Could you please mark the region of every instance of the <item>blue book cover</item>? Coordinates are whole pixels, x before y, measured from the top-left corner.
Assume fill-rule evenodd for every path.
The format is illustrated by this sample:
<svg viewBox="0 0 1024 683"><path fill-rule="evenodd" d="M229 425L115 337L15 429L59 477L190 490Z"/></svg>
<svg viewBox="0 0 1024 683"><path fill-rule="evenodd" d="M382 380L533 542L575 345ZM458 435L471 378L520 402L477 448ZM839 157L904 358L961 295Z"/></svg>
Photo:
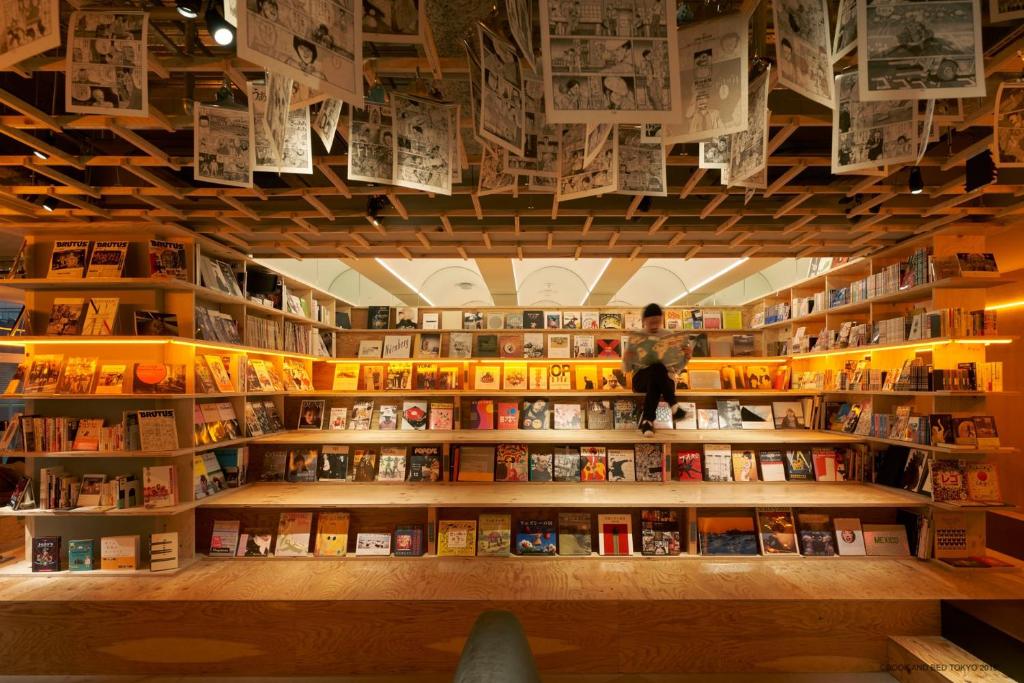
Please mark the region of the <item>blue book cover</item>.
<svg viewBox="0 0 1024 683"><path fill-rule="evenodd" d="M70 571L91 571L95 569L94 557L95 543L91 538L86 540L70 540L68 543L68 567Z"/></svg>

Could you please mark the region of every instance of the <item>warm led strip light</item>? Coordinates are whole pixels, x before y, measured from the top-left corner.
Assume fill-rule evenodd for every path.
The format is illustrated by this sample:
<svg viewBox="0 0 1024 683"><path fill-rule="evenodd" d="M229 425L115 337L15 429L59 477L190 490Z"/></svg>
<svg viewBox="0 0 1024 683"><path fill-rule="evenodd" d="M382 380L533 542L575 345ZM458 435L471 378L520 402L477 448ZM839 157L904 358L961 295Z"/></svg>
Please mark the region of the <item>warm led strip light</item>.
<svg viewBox="0 0 1024 683"><path fill-rule="evenodd" d="M346 358L331 358L329 359L319 359L331 364L353 363L366 364L378 364L382 362L408 362L444 364L455 363L537 363L560 364L582 364L621 363L621 358L568 358L564 359L554 358ZM688 365L701 364L733 364L738 363L749 365L781 364L787 362L787 357L748 357L739 356L717 358L711 357L691 358Z"/></svg>
<svg viewBox="0 0 1024 683"><path fill-rule="evenodd" d="M123 337L67 338L11 337L6 340L0 339L0 345L14 345L18 346L39 345L94 345L98 344L115 345L125 344L136 345L161 345L168 344L217 350L240 354L261 355L270 355L285 358L294 358L318 361L327 358L293 352L253 347L238 346L201 340L158 337L150 338Z"/></svg>
<svg viewBox="0 0 1024 683"><path fill-rule="evenodd" d="M859 354L870 355L874 352L891 350L912 349L924 349L933 350L935 346L939 346L951 344L976 345L987 346L1001 344L1010 344L1014 340L1007 338L990 338L977 337L973 338L928 340L911 344L905 343L900 343L888 345L869 345L796 354L789 356L795 360L811 357L820 357L838 355L850 355Z"/></svg>

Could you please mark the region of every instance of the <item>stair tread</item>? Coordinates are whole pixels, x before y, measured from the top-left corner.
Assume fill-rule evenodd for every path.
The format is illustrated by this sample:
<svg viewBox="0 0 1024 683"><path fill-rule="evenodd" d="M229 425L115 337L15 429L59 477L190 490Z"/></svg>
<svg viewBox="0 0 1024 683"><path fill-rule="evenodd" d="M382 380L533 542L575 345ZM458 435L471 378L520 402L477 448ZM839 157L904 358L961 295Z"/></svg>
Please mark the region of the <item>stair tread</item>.
<svg viewBox="0 0 1024 683"><path fill-rule="evenodd" d="M947 681L958 683L1013 683L1012 679L999 672L974 655L941 636L890 636L889 661L892 675L901 681L916 683Z"/></svg>

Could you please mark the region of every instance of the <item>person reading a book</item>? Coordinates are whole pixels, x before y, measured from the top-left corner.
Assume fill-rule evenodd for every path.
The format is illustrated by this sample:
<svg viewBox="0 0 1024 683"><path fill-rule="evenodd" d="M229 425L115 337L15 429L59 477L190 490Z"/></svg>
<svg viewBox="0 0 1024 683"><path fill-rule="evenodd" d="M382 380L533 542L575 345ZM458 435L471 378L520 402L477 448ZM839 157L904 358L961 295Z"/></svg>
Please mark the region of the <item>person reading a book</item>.
<svg viewBox="0 0 1024 683"><path fill-rule="evenodd" d="M685 418L687 412L677 400L675 392L675 375L683 370L691 355L691 350L685 336L663 328L663 315L660 305L652 303L644 308L642 316L642 330L631 334L622 362L624 371L633 373L632 384L633 392L645 395L643 409L638 427L643 436L653 436L657 406L662 399L670 406L673 421L679 421Z"/></svg>

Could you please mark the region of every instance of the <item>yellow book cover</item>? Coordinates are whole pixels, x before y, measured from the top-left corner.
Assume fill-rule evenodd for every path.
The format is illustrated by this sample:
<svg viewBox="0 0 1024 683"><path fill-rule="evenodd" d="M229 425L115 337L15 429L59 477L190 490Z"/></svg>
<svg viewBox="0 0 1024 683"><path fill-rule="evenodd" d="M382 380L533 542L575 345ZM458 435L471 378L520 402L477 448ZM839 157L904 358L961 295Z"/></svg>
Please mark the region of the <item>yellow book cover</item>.
<svg viewBox="0 0 1024 683"><path fill-rule="evenodd" d="M438 522L437 551L437 556L476 556L476 547L477 525L476 520L445 520Z"/></svg>
<svg viewBox="0 0 1024 683"><path fill-rule="evenodd" d="M275 391L274 383L267 366L266 362L261 359L251 359L250 357L249 362L256 376L262 391Z"/></svg>
<svg viewBox="0 0 1024 683"><path fill-rule="evenodd" d="M58 383L57 392L71 394L91 394L98 358L94 357L69 357L66 363L62 374Z"/></svg>
<svg viewBox="0 0 1024 683"><path fill-rule="evenodd" d="M291 383L293 388L298 391L312 391L314 388L306 368L303 362L295 360L284 360L284 373ZM358 379L358 373L354 376Z"/></svg>
<svg viewBox="0 0 1024 683"><path fill-rule="evenodd" d="M533 364L529 367L528 380L528 389L533 390L548 390L548 368L544 365Z"/></svg>
<svg viewBox="0 0 1024 683"><path fill-rule="evenodd" d="M127 365L123 363L117 364L105 364L101 365L96 384L95 394L122 394Z"/></svg>
<svg viewBox="0 0 1024 683"><path fill-rule="evenodd" d="M628 388L628 381L626 375L618 365L605 365L600 368L600 389L610 391L621 391Z"/></svg>
<svg viewBox="0 0 1024 683"><path fill-rule="evenodd" d="M100 545L101 551L101 570L138 570L139 554L139 536L122 536L102 537Z"/></svg>
<svg viewBox="0 0 1024 683"><path fill-rule="evenodd" d="M474 390L497 390L500 388L501 368L495 365L474 365Z"/></svg>
<svg viewBox="0 0 1024 683"><path fill-rule="evenodd" d="M565 391L572 390L572 366L566 362L562 364L553 364L549 366L548 390L560 390Z"/></svg>
<svg viewBox="0 0 1024 683"><path fill-rule="evenodd" d="M734 309L732 310L725 310L723 313L723 317L724 329L731 330L738 330L743 328L742 311Z"/></svg>
<svg viewBox="0 0 1024 683"><path fill-rule="evenodd" d="M768 390L772 389L772 376L767 366L745 366L743 373L744 386L739 387L753 390Z"/></svg>
<svg viewBox="0 0 1024 683"><path fill-rule="evenodd" d="M402 362L398 363L388 363L387 368L387 373L386 390L408 390L412 389L412 363L408 362Z"/></svg>
<svg viewBox="0 0 1024 683"><path fill-rule="evenodd" d="M682 329L682 312L678 309L664 309L664 324L666 329Z"/></svg>
<svg viewBox="0 0 1024 683"><path fill-rule="evenodd" d="M598 389L598 371L596 365L577 365L575 369L576 370L575 387L577 391L594 391Z"/></svg>
<svg viewBox="0 0 1024 683"><path fill-rule="evenodd" d="M334 373L332 391L358 391L359 369L359 365L355 363L340 363L334 365Z"/></svg>
<svg viewBox="0 0 1024 683"><path fill-rule="evenodd" d="M462 376L462 366L458 365L440 365L438 369L437 379L438 389L460 389L462 384L461 378Z"/></svg>
<svg viewBox="0 0 1024 683"><path fill-rule="evenodd" d="M527 363L506 363L504 366L504 373L502 387L505 390L523 390L527 388Z"/></svg>
<svg viewBox="0 0 1024 683"><path fill-rule="evenodd" d="M734 481L740 482L747 481L758 481L758 476L754 452L755 451L746 449L742 450L737 449L733 449L732 453L733 475Z"/></svg>
<svg viewBox="0 0 1024 683"><path fill-rule="evenodd" d="M384 390L386 374L386 366L382 365L362 365L362 389L365 391L380 391Z"/></svg>

